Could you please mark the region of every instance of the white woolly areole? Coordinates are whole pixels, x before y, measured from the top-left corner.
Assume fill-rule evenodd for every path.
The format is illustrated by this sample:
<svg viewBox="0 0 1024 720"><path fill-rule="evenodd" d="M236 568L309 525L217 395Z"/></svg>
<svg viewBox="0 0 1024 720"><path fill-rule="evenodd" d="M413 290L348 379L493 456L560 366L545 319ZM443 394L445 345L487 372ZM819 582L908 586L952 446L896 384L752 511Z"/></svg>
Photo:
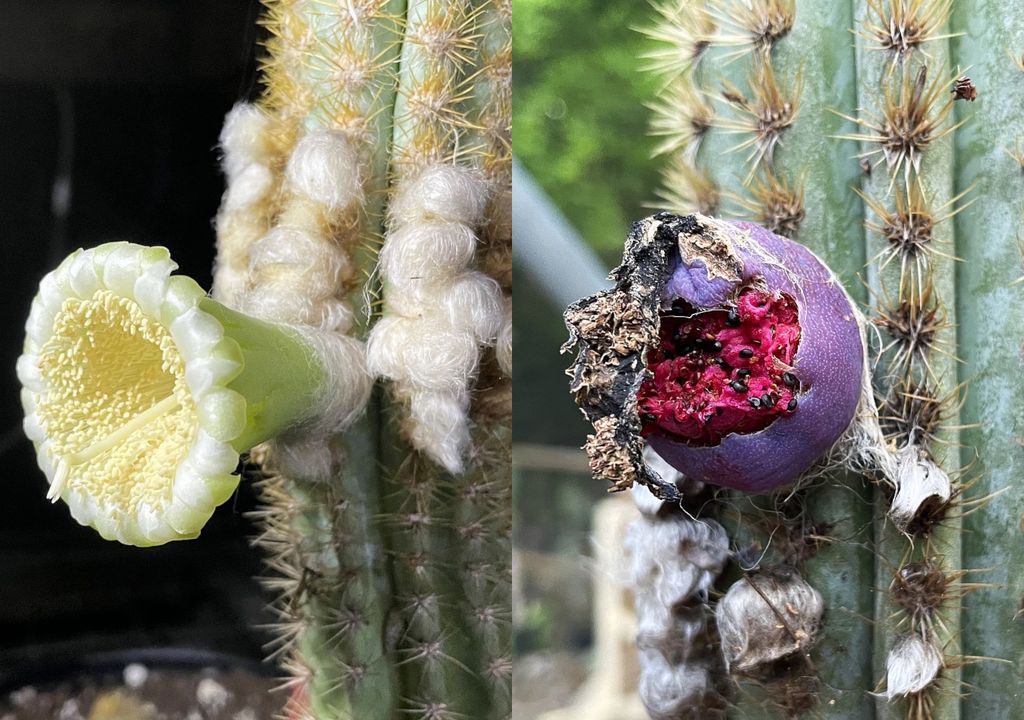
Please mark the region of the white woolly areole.
<svg viewBox="0 0 1024 720"><path fill-rule="evenodd" d="M471 441L467 419L469 408L469 397L467 392L454 393L441 391L418 390L409 395L408 435L415 448L433 448L432 455L441 465L453 472L460 470Z"/></svg>
<svg viewBox="0 0 1024 720"><path fill-rule="evenodd" d="M500 285L487 275L469 269L477 247L475 228L482 220L488 197L488 186L478 171L447 164L436 164L400 184L390 207L391 227L380 255L379 267L384 286L385 313L371 331L367 346L368 367L374 375L392 380L393 392L410 407L404 427L411 443L453 473L461 472L469 443L469 389L477 376L482 348L494 344L506 318L506 307Z"/></svg>
<svg viewBox="0 0 1024 720"><path fill-rule="evenodd" d="M716 620L727 670L749 672L762 665L805 650L813 644L819 627L824 607L821 595L792 569L782 568L774 572L745 576L731 586L716 608Z"/></svg>
<svg viewBox="0 0 1024 720"><path fill-rule="evenodd" d="M359 160L355 149L345 133L320 130L308 134L298 141L287 163L286 175L289 186L296 193L320 205L329 213L343 212L362 197L362 187L359 177Z"/></svg>
<svg viewBox="0 0 1024 720"><path fill-rule="evenodd" d="M687 715L680 715L681 711L689 709L694 713L698 712L697 704L707 691L710 685L708 668L691 664L672 664L661 651L641 648L638 652L639 663L642 669L638 685L639 694L651 720L678 720Z"/></svg>
<svg viewBox="0 0 1024 720"><path fill-rule="evenodd" d="M457 330L472 333L478 344L486 346L494 345L503 322L505 306L502 290L494 279L480 272L470 271L457 276L444 291L440 299L440 306L450 326Z"/></svg>
<svg viewBox="0 0 1024 720"><path fill-rule="evenodd" d="M510 297L506 297L502 322L495 346L496 356L500 370L506 376L512 376L513 336L512 301Z"/></svg>
<svg viewBox="0 0 1024 720"><path fill-rule="evenodd" d="M921 692L934 681L943 664L942 654L932 643L915 634L903 636L897 639L886 660L886 689L883 695L890 700Z"/></svg>
<svg viewBox="0 0 1024 720"><path fill-rule="evenodd" d="M341 284L352 272L350 259L344 250L310 230L292 226L278 226L254 243L250 250L250 264L259 268L264 285L285 285L302 294L310 306L335 296ZM249 292L260 292L259 285Z"/></svg>
<svg viewBox="0 0 1024 720"><path fill-rule="evenodd" d="M321 437L346 429L363 413L372 391L373 382L366 366L364 345L354 337L322 331L312 327L293 325L292 329L296 331L315 352L326 374L326 378L317 396L316 406L311 409L308 420L295 429L297 433Z"/></svg>
<svg viewBox="0 0 1024 720"><path fill-rule="evenodd" d="M953 493L949 477L943 469L929 459L925 450L910 443L897 452L899 462L896 478L897 483L896 492L889 512L890 516L899 528L905 531L908 525L912 522L927 501L947 502Z"/></svg>
<svg viewBox="0 0 1024 720"><path fill-rule="evenodd" d="M219 142L223 151L222 166L228 183L216 219L218 251L214 275L214 294L219 300L232 303L244 286L244 277L248 262L248 251L250 244L265 231L269 222L270 202L275 186L275 175L271 168L273 159L270 117L252 104L239 103L226 116Z"/></svg>
<svg viewBox="0 0 1024 720"><path fill-rule="evenodd" d="M223 166L228 178L232 180L247 167L252 164L266 165L270 160L270 117L255 105L247 103L237 103L226 116L219 140L224 155Z"/></svg>
<svg viewBox="0 0 1024 720"><path fill-rule="evenodd" d="M703 697L708 691L708 658L701 656L698 638L705 632L708 592L727 561L729 548L726 532L718 523L710 520L695 521L678 514L661 519L645 517L634 522L628 529L624 545L630 562L630 575L636 603L638 656L640 665L640 696L652 718L676 718L684 711L699 708Z"/></svg>
<svg viewBox="0 0 1024 720"><path fill-rule="evenodd" d="M339 459L337 451L330 448L326 438L350 426L364 411L372 390L372 379L367 370L363 343L347 334L354 325L354 312L340 296L353 271L349 244L355 237L343 220L363 201L358 155L347 135L321 129L300 137L287 162L279 222L249 247L245 287L237 294L236 305L251 315L285 325L298 334L315 352L326 378L305 421L273 441L275 464L289 475L301 475L304 479L329 481Z"/></svg>
<svg viewBox="0 0 1024 720"><path fill-rule="evenodd" d="M403 381L409 391L422 390L446 391L453 394L465 388L469 377L476 373L479 356L477 341L470 332L459 332L443 321L432 322L400 317L384 317L375 326L368 340L367 351L368 368L376 375L390 378L398 382Z"/></svg>
<svg viewBox="0 0 1024 720"><path fill-rule="evenodd" d="M197 306L205 294L191 279L170 274L177 267L164 247L149 248L121 242L75 252L43 279L26 327L25 353L18 359L17 372L24 388L25 431L37 448L38 462L50 485L49 500L64 499L77 521L95 528L106 538L136 545L152 545L196 535L217 506L228 498L239 481L232 473L239 456L229 443L244 429L245 399L226 386L242 369L238 345L225 337L221 323Z"/></svg>
<svg viewBox="0 0 1024 720"><path fill-rule="evenodd" d="M381 251L379 259L381 273L399 290L407 290L437 281L445 281L462 272L473 260L477 244L477 236L471 226L455 222L427 221L396 226L390 234Z"/></svg>
<svg viewBox="0 0 1024 720"><path fill-rule="evenodd" d="M402 183L390 205L390 214L396 227L427 221L447 221L475 228L483 222L489 191L488 185L482 174L475 169L451 164L440 163L429 166L418 175Z"/></svg>
<svg viewBox="0 0 1024 720"><path fill-rule="evenodd" d="M266 198L273 186L274 180L273 171L267 166L253 163L245 167L230 179L222 201L221 213L228 213L241 210L258 203Z"/></svg>

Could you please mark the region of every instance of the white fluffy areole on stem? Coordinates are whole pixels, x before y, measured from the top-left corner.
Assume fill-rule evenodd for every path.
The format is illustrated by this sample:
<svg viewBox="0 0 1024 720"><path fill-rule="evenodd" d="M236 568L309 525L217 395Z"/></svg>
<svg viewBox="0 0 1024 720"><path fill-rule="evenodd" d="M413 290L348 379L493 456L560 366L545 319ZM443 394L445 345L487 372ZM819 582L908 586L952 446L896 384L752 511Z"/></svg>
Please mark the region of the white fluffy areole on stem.
<svg viewBox="0 0 1024 720"><path fill-rule="evenodd" d="M391 226L380 256L380 270L384 286L385 313L368 337L368 366L374 375L391 380L394 393L409 407L404 426L412 445L453 473L461 472L470 443L469 422L470 390L478 371L481 349L495 344L506 314L504 298L496 280L471 268L477 245L476 228L483 222L489 185L478 172L458 165L435 164L400 184L390 207Z"/></svg>

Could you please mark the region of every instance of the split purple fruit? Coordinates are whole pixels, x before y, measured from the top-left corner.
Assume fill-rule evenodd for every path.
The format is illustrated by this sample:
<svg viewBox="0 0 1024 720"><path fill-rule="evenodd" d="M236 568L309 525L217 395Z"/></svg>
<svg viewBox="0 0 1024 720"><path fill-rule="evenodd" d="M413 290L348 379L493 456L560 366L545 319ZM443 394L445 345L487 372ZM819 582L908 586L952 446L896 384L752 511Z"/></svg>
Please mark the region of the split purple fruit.
<svg viewBox="0 0 1024 720"><path fill-rule="evenodd" d="M699 215L681 217L662 212L633 225L622 264L612 273L616 286L572 305L565 315L572 337L567 347L579 342L580 352L571 374L577 402L596 428L586 445L592 470L621 490L639 481L664 499L674 499L676 490L652 474L640 457L644 440L668 462L693 480L753 492L764 492L792 482L828 452L852 424L861 398L865 353L857 313L835 275L808 249L748 222L724 222Z"/></svg>

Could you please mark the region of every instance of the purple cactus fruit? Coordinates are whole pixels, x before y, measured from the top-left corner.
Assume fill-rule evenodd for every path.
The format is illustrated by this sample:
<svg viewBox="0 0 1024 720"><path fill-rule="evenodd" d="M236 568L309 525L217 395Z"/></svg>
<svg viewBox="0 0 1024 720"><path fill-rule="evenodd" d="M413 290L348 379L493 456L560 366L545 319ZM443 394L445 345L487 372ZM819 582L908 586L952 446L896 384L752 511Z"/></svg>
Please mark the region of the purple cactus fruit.
<svg viewBox="0 0 1024 720"><path fill-rule="evenodd" d="M704 263L677 260L666 287L659 346L648 353L648 364L654 375L641 385L639 409L655 419L643 423L643 433L656 452L691 479L752 492L764 492L793 481L831 448L852 422L860 396L865 351L853 306L836 277L814 254L801 245L748 222L732 222L745 235L732 243L743 265L740 280L726 283L716 297L695 290L709 283Z"/></svg>
<svg viewBox="0 0 1024 720"><path fill-rule="evenodd" d="M634 225L622 264L613 274L617 287L574 304L565 317L575 340L583 345L573 374L577 400L597 431L586 446L593 471L622 489L626 478L646 484L661 497L673 498L673 490L636 461L636 451L646 440L660 456L691 479L750 492L765 492L792 482L826 454L852 423L860 401L865 354L857 313L835 275L808 249L749 222L723 222L698 215L682 217L661 213Z"/></svg>

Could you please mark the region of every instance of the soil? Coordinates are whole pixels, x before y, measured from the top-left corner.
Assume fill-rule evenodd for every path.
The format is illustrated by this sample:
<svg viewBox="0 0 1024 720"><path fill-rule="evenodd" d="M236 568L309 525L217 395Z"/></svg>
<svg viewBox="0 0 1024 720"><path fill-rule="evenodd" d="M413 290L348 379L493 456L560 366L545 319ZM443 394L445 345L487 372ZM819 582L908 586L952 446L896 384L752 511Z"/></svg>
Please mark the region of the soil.
<svg viewBox="0 0 1024 720"><path fill-rule="evenodd" d="M51 686L27 685L0 698L0 720L271 720L280 714L286 699L285 693L274 690L276 682L271 678L240 670L205 669L200 671L151 669L142 664L134 663L126 666L121 673L61 682Z"/></svg>

